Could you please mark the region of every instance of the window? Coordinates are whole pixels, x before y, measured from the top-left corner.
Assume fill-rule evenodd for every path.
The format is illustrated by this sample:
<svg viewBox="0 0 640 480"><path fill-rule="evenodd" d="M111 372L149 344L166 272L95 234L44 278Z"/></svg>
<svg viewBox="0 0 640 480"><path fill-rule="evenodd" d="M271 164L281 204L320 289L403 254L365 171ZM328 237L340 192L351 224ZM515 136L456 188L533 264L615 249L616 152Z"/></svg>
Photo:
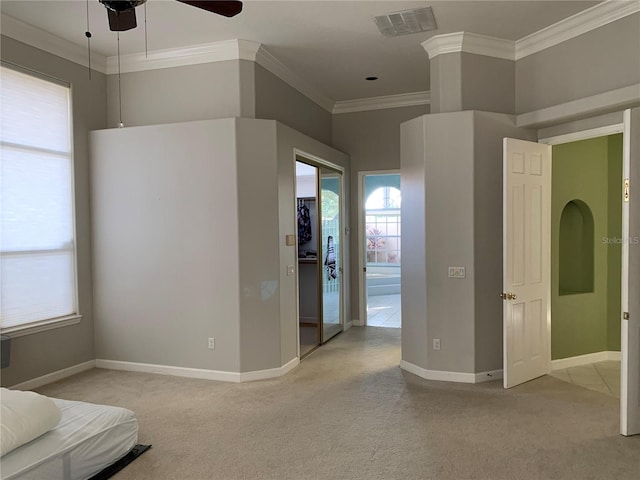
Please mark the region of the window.
<svg viewBox="0 0 640 480"><path fill-rule="evenodd" d="M72 318L78 319L76 275L73 187L73 167L71 134L70 87L3 66L0 71L1 76L0 99L2 107L0 115L0 289L1 293L0 322L3 333L34 327L39 329Z"/></svg>
<svg viewBox="0 0 640 480"><path fill-rule="evenodd" d="M401 235L400 229L401 225L400 217L401 193L397 188L385 186L376 189L368 197L365 204L366 214L366 234L367 264L394 264L399 265L401 261L400 241Z"/></svg>

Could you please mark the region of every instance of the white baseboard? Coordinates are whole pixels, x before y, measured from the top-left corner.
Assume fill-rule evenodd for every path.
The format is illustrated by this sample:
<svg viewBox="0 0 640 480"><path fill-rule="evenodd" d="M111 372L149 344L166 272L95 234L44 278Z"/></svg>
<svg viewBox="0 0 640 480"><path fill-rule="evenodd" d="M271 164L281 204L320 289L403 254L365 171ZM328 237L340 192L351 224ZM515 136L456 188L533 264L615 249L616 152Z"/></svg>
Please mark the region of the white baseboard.
<svg viewBox="0 0 640 480"><path fill-rule="evenodd" d="M353 326L364 326L364 321L356 319L355 318L352 322Z"/></svg>
<svg viewBox="0 0 640 480"><path fill-rule="evenodd" d="M270 369L247 372L241 372L239 375L239 382L244 382L248 381L261 380L279 377L284 375L290 371L294 368L300 364L299 358L296 357L285 364L281 367Z"/></svg>
<svg viewBox="0 0 640 480"><path fill-rule="evenodd" d="M233 372L203 369L171 366L152 364L119 361L99 359L95 360L95 366L99 368L167 375L182 377L204 379L237 383L278 377L287 373L299 364L299 359L296 357L282 367L248 372Z"/></svg>
<svg viewBox="0 0 640 480"><path fill-rule="evenodd" d="M353 321L347 321L344 328L344 331L346 331L353 327Z"/></svg>
<svg viewBox="0 0 640 480"><path fill-rule="evenodd" d="M621 357L621 352L613 351L603 351L594 353L554 360L551 361L551 370L556 370L563 369L590 364L603 361L620 361Z"/></svg>
<svg viewBox="0 0 640 480"><path fill-rule="evenodd" d="M496 370L485 372L474 373L454 372L434 370L428 370L403 360L399 363L401 368L422 378L429 380L463 383L478 383L496 380L503 378L503 370Z"/></svg>
<svg viewBox="0 0 640 480"><path fill-rule="evenodd" d="M96 367L96 360L91 360L86 362L85 362L38 377L12 386L11 389L22 390L31 390L39 387L71 376L91 369Z"/></svg>

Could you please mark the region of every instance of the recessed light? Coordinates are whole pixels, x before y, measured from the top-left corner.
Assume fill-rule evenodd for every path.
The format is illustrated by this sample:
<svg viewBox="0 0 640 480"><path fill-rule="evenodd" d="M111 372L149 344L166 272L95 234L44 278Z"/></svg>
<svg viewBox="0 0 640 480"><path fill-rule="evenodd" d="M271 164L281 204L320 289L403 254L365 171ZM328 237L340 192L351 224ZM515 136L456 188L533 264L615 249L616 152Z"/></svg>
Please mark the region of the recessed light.
<svg viewBox="0 0 640 480"><path fill-rule="evenodd" d="M365 80L370 81L374 81L378 79L378 77L376 76L370 76L365 78L367 79Z"/></svg>

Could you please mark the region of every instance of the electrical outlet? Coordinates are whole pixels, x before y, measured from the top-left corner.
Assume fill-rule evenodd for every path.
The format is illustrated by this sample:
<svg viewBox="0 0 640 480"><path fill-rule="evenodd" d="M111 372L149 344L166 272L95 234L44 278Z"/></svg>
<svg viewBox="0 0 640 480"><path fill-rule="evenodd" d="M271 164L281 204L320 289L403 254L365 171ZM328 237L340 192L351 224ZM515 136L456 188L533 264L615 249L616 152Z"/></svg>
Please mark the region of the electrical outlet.
<svg viewBox="0 0 640 480"><path fill-rule="evenodd" d="M433 350L440 350L441 348L441 340L439 339L433 339Z"/></svg>
<svg viewBox="0 0 640 480"><path fill-rule="evenodd" d="M208 339L208 348L213 350L214 348L215 350L215 338L211 337L209 338Z"/></svg>
<svg viewBox="0 0 640 480"><path fill-rule="evenodd" d="M451 278L465 278L466 274L465 267L448 267L448 277Z"/></svg>

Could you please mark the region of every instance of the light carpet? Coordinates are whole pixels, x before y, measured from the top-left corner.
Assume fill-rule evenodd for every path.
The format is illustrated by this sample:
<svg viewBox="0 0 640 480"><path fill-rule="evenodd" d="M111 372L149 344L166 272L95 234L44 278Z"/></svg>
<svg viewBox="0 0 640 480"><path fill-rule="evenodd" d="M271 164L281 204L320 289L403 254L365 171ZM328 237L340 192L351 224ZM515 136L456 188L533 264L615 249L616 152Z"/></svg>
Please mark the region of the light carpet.
<svg viewBox="0 0 640 480"><path fill-rule="evenodd" d="M617 399L546 376L506 391L500 381L474 385L427 381L400 370L400 330L371 327L353 327L310 355L294 371L277 379L238 384L146 374L95 369L40 388L38 392L55 397L121 406L137 412L140 428L139 442L154 444L152 449L117 475L115 479L219 479L223 480L250 479L493 479L640 479L640 437L625 438L619 435L619 403Z"/></svg>

